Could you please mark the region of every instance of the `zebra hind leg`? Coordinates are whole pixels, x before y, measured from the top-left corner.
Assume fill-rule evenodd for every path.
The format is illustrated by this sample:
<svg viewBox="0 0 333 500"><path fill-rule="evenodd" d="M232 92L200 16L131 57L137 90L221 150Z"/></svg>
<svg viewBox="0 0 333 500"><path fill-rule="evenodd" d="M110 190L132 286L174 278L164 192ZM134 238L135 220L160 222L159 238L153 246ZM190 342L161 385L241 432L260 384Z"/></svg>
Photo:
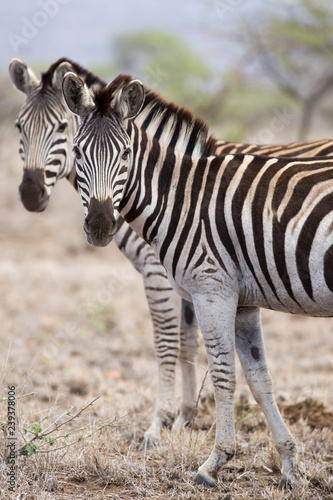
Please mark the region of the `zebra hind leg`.
<svg viewBox="0 0 333 500"><path fill-rule="evenodd" d="M143 276L146 295L150 311L153 327L155 352L158 366L158 389L152 421L150 427L145 431L143 441L139 449L141 450L152 448L159 445L161 438L161 431L163 427L170 428L174 420L175 412L175 368L179 353L180 309L181 299L171 287L165 273L161 273L160 270L154 272L150 272Z"/></svg>
<svg viewBox="0 0 333 500"><path fill-rule="evenodd" d="M182 298L181 313L180 342L180 352L179 356L181 368L182 380L182 400L180 413L173 426L173 431L179 430L185 426L192 424L197 412L197 389L195 364L198 348L198 326L195 315L194 309L192 304Z"/></svg>
<svg viewBox="0 0 333 500"><path fill-rule="evenodd" d="M236 349L249 386L253 395L263 412L273 435L276 448L281 457L282 463L282 478L279 487L281 489L292 489L293 479L297 456L296 444L294 439L283 420L276 404L273 389L272 380L267 365L265 349L260 317L260 309L254 307L238 308L236 319Z"/></svg>

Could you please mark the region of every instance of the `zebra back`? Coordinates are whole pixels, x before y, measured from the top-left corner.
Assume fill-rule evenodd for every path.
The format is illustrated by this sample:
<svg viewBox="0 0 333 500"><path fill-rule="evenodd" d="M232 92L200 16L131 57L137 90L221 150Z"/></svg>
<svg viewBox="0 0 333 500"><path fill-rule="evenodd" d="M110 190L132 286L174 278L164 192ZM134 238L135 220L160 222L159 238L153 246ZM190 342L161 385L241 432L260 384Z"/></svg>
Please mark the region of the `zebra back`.
<svg viewBox="0 0 333 500"><path fill-rule="evenodd" d="M215 155L221 155L241 153L244 154L253 154L280 157L304 157L327 156L333 156L333 139L322 139L311 141L295 142L283 144L258 145L256 144L238 143L216 140Z"/></svg>

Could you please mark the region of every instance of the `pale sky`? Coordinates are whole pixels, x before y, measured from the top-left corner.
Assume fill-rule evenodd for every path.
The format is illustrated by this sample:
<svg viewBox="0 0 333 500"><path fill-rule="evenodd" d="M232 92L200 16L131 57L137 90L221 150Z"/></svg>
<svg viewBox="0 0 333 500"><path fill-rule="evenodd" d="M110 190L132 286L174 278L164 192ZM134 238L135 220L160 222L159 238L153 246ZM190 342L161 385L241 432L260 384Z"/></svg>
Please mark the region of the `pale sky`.
<svg viewBox="0 0 333 500"><path fill-rule="evenodd" d="M30 62L34 60L53 61L59 57L67 56L83 64L90 64L94 61L103 61L110 57L112 38L117 35L152 28L173 32L185 38L190 45L195 45L199 51L203 37L200 26L204 18L208 21L212 8L206 0L93 0L10 0L2 3L0 10L1 47L0 60L1 68L8 66L8 62L15 56ZM218 5L221 0L212 0ZM230 2L237 0L226 0Z"/></svg>
<svg viewBox="0 0 333 500"><path fill-rule="evenodd" d="M132 33L147 29L155 29L173 33L183 38L194 51L209 65L217 65L223 68L234 57L232 44L227 47L223 42L223 34L232 24L241 30L241 20L253 18L260 29L259 15L275 8L284 9L286 13L295 0L113 0L2 0L0 7L0 33L1 37L0 70L6 73L10 60L14 57L21 58L30 65L37 61L47 65L64 56L68 57L86 66L102 63L112 58L112 41L116 35Z"/></svg>

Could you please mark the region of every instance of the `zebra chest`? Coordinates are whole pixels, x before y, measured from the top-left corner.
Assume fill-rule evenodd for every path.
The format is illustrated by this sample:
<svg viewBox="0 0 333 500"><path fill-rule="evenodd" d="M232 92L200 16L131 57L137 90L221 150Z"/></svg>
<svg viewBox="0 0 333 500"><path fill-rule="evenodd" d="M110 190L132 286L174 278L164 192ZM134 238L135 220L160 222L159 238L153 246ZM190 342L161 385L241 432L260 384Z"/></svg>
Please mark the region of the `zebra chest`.
<svg viewBox="0 0 333 500"><path fill-rule="evenodd" d="M192 301L191 293L188 292L186 281L182 284L178 281L175 280L172 274L172 273L167 272L168 279L172 287L175 291L179 295L184 299L189 302L193 302Z"/></svg>
<svg viewBox="0 0 333 500"><path fill-rule="evenodd" d="M163 262L167 272L169 280L176 292L186 299L190 301L193 294L208 294L213 293L230 295L234 293L237 288L237 278L233 272L228 272L220 256L213 253L206 243L201 242L197 246L194 252L189 245L185 245L175 251L174 249L170 249Z"/></svg>

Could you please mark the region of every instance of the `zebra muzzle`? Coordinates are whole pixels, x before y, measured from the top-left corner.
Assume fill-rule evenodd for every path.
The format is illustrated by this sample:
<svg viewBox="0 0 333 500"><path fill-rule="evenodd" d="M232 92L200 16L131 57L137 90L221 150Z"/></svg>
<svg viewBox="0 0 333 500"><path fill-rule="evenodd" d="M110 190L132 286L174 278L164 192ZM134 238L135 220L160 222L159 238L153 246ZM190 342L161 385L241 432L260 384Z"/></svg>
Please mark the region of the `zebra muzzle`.
<svg viewBox="0 0 333 500"><path fill-rule="evenodd" d="M45 210L49 197L45 188L44 181L44 171L41 169L24 169L23 179L19 187L19 193L21 201L27 211L38 212Z"/></svg>
<svg viewBox="0 0 333 500"><path fill-rule="evenodd" d="M117 222L114 215L113 205L111 199L101 202L92 197L89 204L88 213L83 226L87 239L87 241L95 246L106 246L111 242L117 230Z"/></svg>

